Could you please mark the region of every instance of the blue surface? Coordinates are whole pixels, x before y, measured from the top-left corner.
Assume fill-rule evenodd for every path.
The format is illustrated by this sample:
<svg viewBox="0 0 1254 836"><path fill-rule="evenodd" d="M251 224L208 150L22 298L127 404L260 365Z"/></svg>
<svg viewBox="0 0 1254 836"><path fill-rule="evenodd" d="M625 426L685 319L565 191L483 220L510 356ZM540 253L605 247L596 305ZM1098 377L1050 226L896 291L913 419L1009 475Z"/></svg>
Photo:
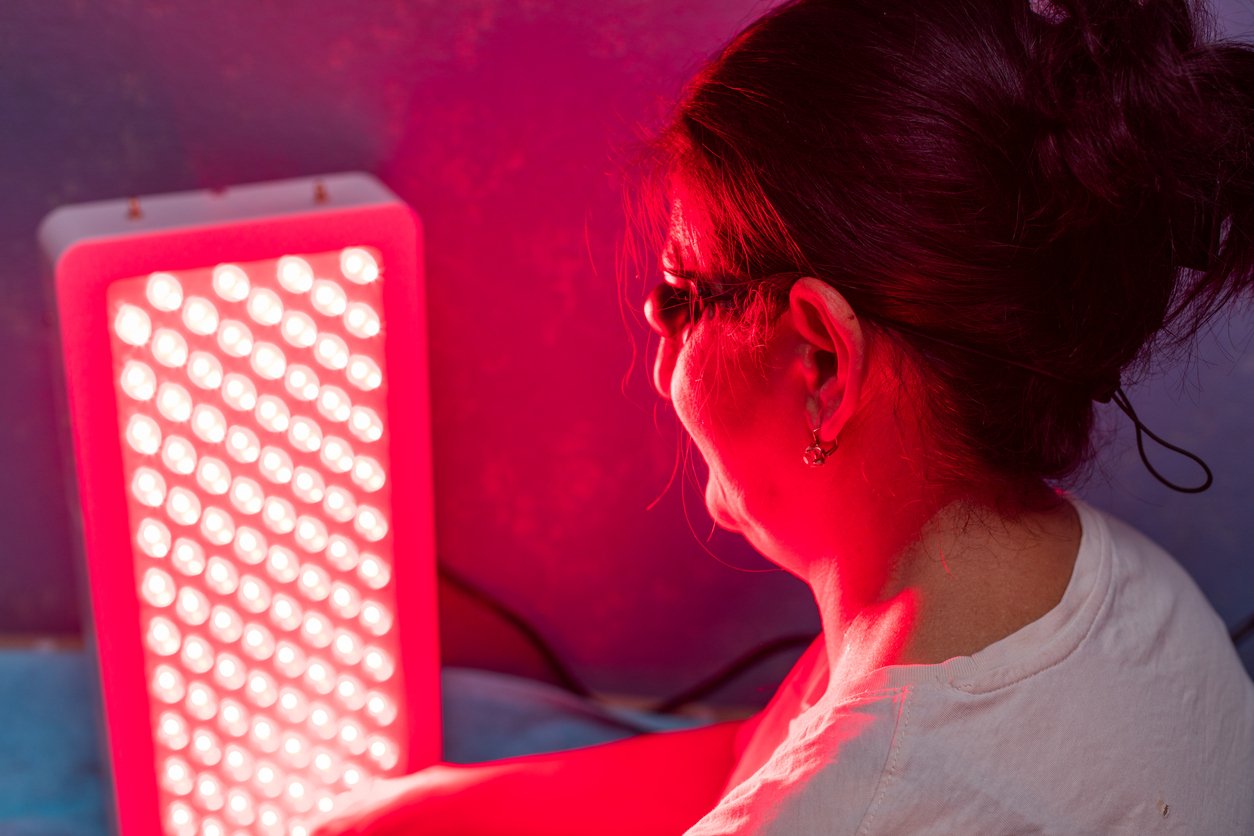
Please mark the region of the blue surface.
<svg viewBox="0 0 1254 836"><path fill-rule="evenodd" d="M86 651L4 650L0 652L0 790L0 836L91 836L108 833L103 759L98 741L94 670ZM634 728L661 729L691 725L694 721L626 712L612 714L565 692L537 682L489 672L453 668L443 671L445 760L471 762L606 742L634 734Z"/></svg>

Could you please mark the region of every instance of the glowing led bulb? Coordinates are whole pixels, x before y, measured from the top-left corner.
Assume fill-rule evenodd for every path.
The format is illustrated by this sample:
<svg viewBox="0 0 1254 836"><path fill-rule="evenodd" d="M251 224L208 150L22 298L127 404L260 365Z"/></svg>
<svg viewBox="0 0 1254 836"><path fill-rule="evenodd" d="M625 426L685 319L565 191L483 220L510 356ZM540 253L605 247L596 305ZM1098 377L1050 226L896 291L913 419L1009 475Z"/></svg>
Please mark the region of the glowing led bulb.
<svg viewBox="0 0 1254 836"><path fill-rule="evenodd" d="M252 800L248 794L240 789L236 788L229 791L226 798L226 815L234 824L246 826L253 823L255 819L255 814Z"/></svg>
<svg viewBox="0 0 1254 836"><path fill-rule="evenodd" d="M358 247L351 247L341 251L340 262L340 268L344 277L357 284L367 284L379 279L379 268L376 260L368 250Z"/></svg>
<svg viewBox="0 0 1254 836"><path fill-rule="evenodd" d="M192 398L185 388L177 384L166 382L160 385L157 395L157 409L168 420L176 422L184 422L190 419L192 412Z"/></svg>
<svg viewBox="0 0 1254 836"><path fill-rule="evenodd" d="M392 617L390 611L377 602L368 602L362 605L360 616L360 621L373 635L380 636L386 634L392 624Z"/></svg>
<svg viewBox="0 0 1254 836"><path fill-rule="evenodd" d="M193 785L192 774L189 766L182 758L176 757L167 758L161 771L161 784L172 793L178 795L187 795L192 791Z"/></svg>
<svg viewBox="0 0 1254 836"><path fill-rule="evenodd" d="M288 439L294 448L307 452L317 452L322 445L322 433L318 425L311 419L304 417L297 417L292 420L288 435Z"/></svg>
<svg viewBox="0 0 1254 836"><path fill-rule="evenodd" d="M274 654L275 644L273 634L266 628L257 624L248 624L244 630L241 643L244 652L253 658L260 661L270 658Z"/></svg>
<svg viewBox="0 0 1254 836"><path fill-rule="evenodd" d="M221 707L218 708L218 728L232 737L244 737L248 732L248 714L240 703L228 697L222 701Z"/></svg>
<svg viewBox="0 0 1254 836"><path fill-rule="evenodd" d="M153 672L152 685L152 692L159 700L168 704L173 704L181 701L185 693L185 683L181 674L174 668L169 665L162 664L157 666Z"/></svg>
<svg viewBox="0 0 1254 836"><path fill-rule="evenodd" d="M177 310L182 303L183 293L181 285L175 277L167 273L159 272L150 275L145 287L145 296L150 305L159 311L170 312Z"/></svg>
<svg viewBox="0 0 1254 836"><path fill-rule="evenodd" d="M286 358L281 349L272 343L266 342L258 342L255 347L250 359L251 366L258 376L267 380L277 380L283 377L286 369Z"/></svg>
<svg viewBox="0 0 1254 836"><path fill-rule="evenodd" d="M322 443L320 455L320 460L332 473L346 473L351 470L353 463L353 451L348 442L335 436L327 436Z"/></svg>
<svg viewBox="0 0 1254 836"><path fill-rule="evenodd" d="M182 367L188 358L188 347L185 339L179 332L166 328L160 328L155 331L152 336L151 348L154 359L160 364L170 368Z"/></svg>
<svg viewBox="0 0 1254 836"><path fill-rule="evenodd" d="M261 512L264 501L264 495L260 486L257 482L246 477L236 477L232 482L229 498L232 504L237 510L246 515L253 515Z"/></svg>
<svg viewBox="0 0 1254 836"><path fill-rule="evenodd" d="M363 355L353 355L347 365L347 378L355 386L365 391L370 391L378 388L382 382L382 372L378 365L371 359Z"/></svg>
<svg viewBox="0 0 1254 836"><path fill-rule="evenodd" d="M364 456L358 456L353 459L352 470L352 481L367 492L376 492L385 484L385 475L381 464L373 458Z"/></svg>
<svg viewBox="0 0 1254 836"><path fill-rule="evenodd" d="M355 588L347 584L338 581L333 584L329 598L338 615L344 618L351 618L355 617L360 608L360 597Z"/></svg>
<svg viewBox="0 0 1254 836"><path fill-rule="evenodd" d="M351 402L346 392L338 387L328 385L321 388L317 401L317 407L320 413L329 420L342 423L348 421L351 411Z"/></svg>
<svg viewBox="0 0 1254 836"><path fill-rule="evenodd" d="M277 643L274 659L277 670L286 677L293 679L299 677L305 672L306 658L302 650L290 642L284 640Z"/></svg>
<svg viewBox="0 0 1254 836"><path fill-rule="evenodd" d="M221 595L232 595L238 587L239 580L238 571L232 563L219 556L213 556L208 559L205 574L206 584L214 591Z"/></svg>
<svg viewBox="0 0 1254 836"><path fill-rule="evenodd" d="M245 610L257 614L264 612L269 607L271 599L271 593L268 585L263 581L251 575L246 575L241 579L239 587L239 600Z"/></svg>
<svg viewBox="0 0 1254 836"><path fill-rule="evenodd" d="M192 540L181 536L173 544L171 555L171 562L174 568L183 574L190 577L198 575L204 570L206 562L204 550L199 544Z"/></svg>
<svg viewBox="0 0 1254 836"><path fill-rule="evenodd" d="M386 563L376 555L365 553L357 569L358 576L369 586L374 589L381 589L387 584L390 578L390 572Z"/></svg>
<svg viewBox="0 0 1254 836"><path fill-rule="evenodd" d="M396 706L383 694L376 692L371 692L368 696L366 702L366 710L380 726L389 726L394 722L397 716Z"/></svg>
<svg viewBox="0 0 1254 836"><path fill-rule="evenodd" d="M348 522L354 518L357 508L355 501L351 493L342 487L333 486L327 490L323 504L323 508L327 515L338 522Z"/></svg>
<svg viewBox="0 0 1254 836"><path fill-rule="evenodd" d="M188 376L192 383L203 390L215 390L222 384L223 376L223 370L221 362L212 354L202 351L194 351L189 356L187 368Z"/></svg>
<svg viewBox="0 0 1254 836"><path fill-rule="evenodd" d="M215 638L224 643L233 643L241 637L243 630L242 620L236 612L228 607L221 605L217 605L212 608L210 623L211 630Z"/></svg>
<svg viewBox="0 0 1254 836"><path fill-rule="evenodd" d="M297 689L288 686L283 687L280 691L278 704L282 710L282 715L293 723L303 723L308 716L309 706L305 696Z"/></svg>
<svg viewBox="0 0 1254 836"><path fill-rule="evenodd" d="M152 468L140 467L136 471L132 479L131 485L132 493L139 502L150 507L160 507L164 501L166 489L166 483L161 474Z"/></svg>
<svg viewBox="0 0 1254 836"><path fill-rule="evenodd" d="M141 594L148 603L155 607L164 608L173 603L176 595L176 588L173 580L170 575L163 570L154 567L146 570L141 588Z"/></svg>
<svg viewBox="0 0 1254 836"><path fill-rule="evenodd" d="M349 354L347 345L343 339L333 334L327 333L321 333L315 342L314 351L315 357L320 364L329 369L336 370L341 370L348 366L349 360Z"/></svg>
<svg viewBox="0 0 1254 836"><path fill-rule="evenodd" d="M325 648L332 642L332 627L330 621L322 614L310 611L306 613L301 628L303 639L310 645L316 648ZM329 678L330 669L326 669ZM309 668L313 669L313 662Z"/></svg>
<svg viewBox="0 0 1254 836"><path fill-rule="evenodd" d="M264 804L258 807L257 821L261 828L261 836L288 836L287 830L283 825L283 818L278 808L268 804Z"/></svg>
<svg viewBox="0 0 1254 836"><path fill-rule="evenodd" d="M260 454L260 443L257 435L247 428L239 426L233 426L228 430L226 440L226 447L229 454L238 461L244 463L255 462Z"/></svg>
<svg viewBox="0 0 1254 836"><path fill-rule="evenodd" d="M316 518L308 516L299 516L297 520L294 532L294 537L298 546L309 553L319 553L326 547L328 537L326 527L321 521Z"/></svg>
<svg viewBox="0 0 1254 836"><path fill-rule="evenodd" d="M161 714L158 720L157 726L159 742L164 746L174 751L183 750L188 744L189 740L187 724L179 714L173 711L166 711Z"/></svg>
<svg viewBox="0 0 1254 836"><path fill-rule="evenodd" d="M281 629L287 631L295 630L301 625L302 617L301 609L294 599L284 594L280 593L274 596L270 610L271 621Z"/></svg>
<svg viewBox="0 0 1254 836"><path fill-rule="evenodd" d="M246 674L244 667L240 660L235 655L222 653L218 655L214 669L214 678L220 685L229 690L238 690L243 686Z"/></svg>
<svg viewBox="0 0 1254 836"><path fill-rule="evenodd" d="M381 649L376 647L368 647L363 656L362 664L367 674L376 681L382 682L390 678L394 672L394 665L389 655Z"/></svg>
<svg viewBox="0 0 1254 836"><path fill-rule="evenodd" d="M235 373L228 373L224 378L222 389L222 396L225 403L232 408L239 411L252 411L257 404L257 390L251 379L241 374Z"/></svg>
<svg viewBox="0 0 1254 836"><path fill-rule="evenodd" d="M206 721L216 717L218 713L218 702L215 692L207 685L201 682L194 682L187 688L187 711L194 718Z"/></svg>
<svg viewBox="0 0 1254 836"><path fill-rule="evenodd" d="M383 429L382 422L377 413L368 407L356 406L350 411L349 425L350 429L356 437L363 441L372 442L378 441L382 437Z"/></svg>
<svg viewBox="0 0 1254 836"><path fill-rule="evenodd" d="M322 747L317 747L312 750L310 762L319 778L326 784L333 784L339 778L339 759L327 749Z"/></svg>
<svg viewBox="0 0 1254 836"><path fill-rule="evenodd" d="M245 782L253 776L254 762L252 755L245 748L233 743L227 745L224 750L223 762L223 770L232 780L238 783Z"/></svg>
<svg viewBox="0 0 1254 836"><path fill-rule="evenodd" d="M343 318L344 325L347 331L357 337L366 339L376 336L380 331L380 320L377 313L367 304L359 302L349 304Z"/></svg>
<svg viewBox="0 0 1254 836"><path fill-rule="evenodd" d="M222 412L215 407L207 404L198 404L191 413L192 431L203 441L213 444L221 443L225 438L227 427L226 419Z"/></svg>
<svg viewBox="0 0 1254 836"><path fill-rule="evenodd" d="M344 313L347 305L347 298L343 288L334 282L327 280L318 280L313 283L310 299L313 306L319 313L329 317L337 317Z"/></svg>
<svg viewBox="0 0 1254 836"><path fill-rule="evenodd" d="M282 735L280 747L281 755L286 762L298 769L304 769L310 763L310 744L305 738L296 732L288 731Z"/></svg>
<svg viewBox="0 0 1254 836"><path fill-rule="evenodd" d="M176 801L169 807L166 818L173 836L196 836L196 813L192 813L192 808L187 806L181 801ZM189 784L186 792L177 793L185 796L193 790Z"/></svg>
<svg viewBox="0 0 1254 836"><path fill-rule="evenodd" d="M264 447L261 452L259 464L259 470L266 479L275 484L285 484L293 479L293 467L291 458L282 448L272 447Z"/></svg>
<svg viewBox="0 0 1254 836"><path fill-rule="evenodd" d="M223 805L222 788L220 783L214 776L205 774L200 776L196 783L196 792L201 803L208 809L214 811L221 809ZM202 833L205 829L202 822Z"/></svg>
<svg viewBox="0 0 1254 836"><path fill-rule="evenodd" d="M340 676L337 680L335 690L336 696L348 711L356 712L365 706L366 699L366 692L361 682L353 676L345 674Z"/></svg>
<svg viewBox="0 0 1254 836"><path fill-rule="evenodd" d="M144 455L151 455L156 453L160 448L162 437L158 424L151 418L141 415L133 415L128 422L126 432L126 439L128 443L135 451Z"/></svg>
<svg viewBox="0 0 1254 836"><path fill-rule="evenodd" d="M239 302L244 300L248 295L250 284L247 274L238 266L231 264L223 264L214 268L212 278L212 287L216 294L225 301L232 302Z"/></svg>
<svg viewBox="0 0 1254 836"><path fill-rule="evenodd" d="M272 677L261 671L255 671L249 675L246 688L246 692L250 700L259 707L267 708L274 704L278 698L277 685Z"/></svg>
<svg viewBox="0 0 1254 836"><path fill-rule="evenodd" d="M287 785L285 795L292 809L299 813L307 812L312 808L313 796L309 787L300 778L291 778ZM289 825L289 834L295 828Z"/></svg>
<svg viewBox="0 0 1254 836"><path fill-rule="evenodd" d="M199 729L192 735L191 748L193 757L206 766L215 766L221 759L222 753L218 737L207 729Z"/></svg>
<svg viewBox="0 0 1254 836"><path fill-rule="evenodd" d="M365 752L367 745L366 737L362 728L355 720L345 719L340 724L338 732L339 739L348 751L356 756Z"/></svg>
<svg viewBox="0 0 1254 836"><path fill-rule="evenodd" d="M216 507L209 507L203 511L200 524L201 534L213 545L225 545L231 542L234 535L234 522L226 511Z"/></svg>
<svg viewBox="0 0 1254 836"><path fill-rule="evenodd" d="M124 365L120 378L120 384L124 393L129 397L138 401L146 401L152 398L156 390L156 378L152 369L145 363L135 360L128 360Z"/></svg>
<svg viewBox="0 0 1254 836"><path fill-rule="evenodd" d="M311 368L301 365L290 365L287 370L285 381L285 387L290 394L303 401L312 401L317 398L319 391L319 384L317 375Z"/></svg>
<svg viewBox="0 0 1254 836"><path fill-rule="evenodd" d="M219 316L216 307L207 299L200 297L191 297L187 299L182 312L182 318L187 329L193 333L204 336L212 334L218 328Z"/></svg>
<svg viewBox="0 0 1254 836"><path fill-rule="evenodd" d="M214 495L223 495L228 491L230 482L230 473L225 463L218 459L211 457L204 457L199 460L196 471L196 479L198 484L207 492Z"/></svg>
<svg viewBox="0 0 1254 836"><path fill-rule="evenodd" d="M312 285L314 276L312 268L307 261L297 256L284 256L277 261L277 278L280 284L287 290L293 293L306 293Z"/></svg>
<svg viewBox="0 0 1254 836"><path fill-rule="evenodd" d="M332 535L329 539L326 554L332 565L344 571L351 571L356 567L360 558L359 553L352 541L341 535Z"/></svg>
<svg viewBox="0 0 1254 836"><path fill-rule="evenodd" d="M245 324L236 320L226 320L221 323L217 338L218 344L223 352L232 357L240 358L248 356L252 352L253 341L251 332Z"/></svg>
<svg viewBox="0 0 1254 836"><path fill-rule="evenodd" d="M284 584L289 583L297 578L300 566L295 554L289 549L275 544L268 549L266 565L267 572L278 582Z"/></svg>
<svg viewBox="0 0 1254 836"><path fill-rule="evenodd" d="M283 316L280 332L284 339L294 347L307 348L313 345L317 337L317 329L313 319L303 312L288 310Z"/></svg>
<svg viewBox="0 0 1254 836"><path fill-rule="evenodd" d="M271 432L285 432L288 428L290 421L290 411L283 400L273 395L263 395L258 400L255 414L259 424L265 429Z"/></svg>
<svg viewBox="0 0 1254 836"><path fill-rule="evenodd" d="M157 615L150 620L146 637L147 646L156 654L162 656L169 656L177 653L180 647L181 639L180 631L170 619Z"/></svg>
<svg viewBox="0 0 1254 836"><path fill-rule="evenodd" d="M363 776L360 770L354 766L350 766L344 769L341 780L345 787L352 789L361 783Z"/></svg>
<svg viewBox="0 0 1254 836"><path fill-rule="evenodd" d="M307 503L316 503L321 501L325 494L325 484L321 475L316 471L310 468L302 466L296 468L293 473L292 486L294 495L300 500Z"/></svg>
<svg viewBox="0 0 1254 836"><path fill-rule="evenodd" d="M326 599L330 593L330 578L326 571L319 566L310 563L301 568L298 580L298 588L309 600L318 601Z"/></svg>
<svg viewBox="0 0 1254 836"><path fill-rule="evenodd" d="M399 756L398 747L391 741L379 736L375 736L370 739L367 749L370 757L384 770L391 770L398 764Z"/></svg>
<svg viewBox="0 0 1254 836"><path fill-rule="evenodd" d="M259 761L255 774L255 783L265 797L276 798L282 793L282 776L278 769L271 763L267 761Z"/></svg>
<svg viewBox="0 0 1254 836"><path fill-rule="evenodd" d="M363 648L360 639L352 633L342 628L335 631L332 646L332 652L338 659L346 664L354 665L360 662L363 654Z"/></svg>
<svg viewBox="0 0 1254 836"><path fill-rule="evenodd" d="M163 557L168 553L171 542L170 531L164 524L157 520L149 518L141 521L137 531L137 541L140 548L147 555L158 558Z"/></svg>
<svg viewBox="0 0 1254 836"><path fill-rule="evenodd" d="M178 592L176 614L186 623L193 626L201 625L207 620L209 613L209 606L207 598L199 591L190 587L185 587Z"/></svg>
<svg viewBox="0 0 1254 836"><path fill-rule="evenodd" d="M310 705L309 723L315 733L324 740L329 740L335 737L337 730L337 725L335 716L325 704L319 702L315 702Z"/></svg>
<svg viewBox="0 0 1254 836"><path fill-rule="evenodd" d="M374 542L381 540L387 533L387 522L380 511L372 507L363 505L358 508L354 523L355 530L365 539Z"/></svg>
<svg viewBox="0 0 1254 836"><path fill-rule="evenodd" d="M237 530L233 545L234 552L243 561L250 564L258 564L264 559L267 545L264 535L259 531L249 526L240 526Z"/></svg>
<svg viewBox="0 0 1254 836"><path fill-rule="evenodd" d="M147 343L152 333L151 321L147 313L142 309L134 305L124 304L119 309L114 320L114 331L123 342L133 346L142 346Z"/></svg>
<svg viewBox="0 0 1254 836"><path fill-rule="evenodd" d="M189 636L184 644L181 659L184 665L194 673L201 674L208 672L213 666L213 654L212 649L204 639L198 636Z"/></svg>
<svg viewBox="0 0 1254 836"><path fill-rule="evenodd" d="M196 456L194 448L188 440L176 435L171 435L166 438L162 446L162 460L171 471L181 475L189 475L194 471L196 464Z"/></svg>
<svg viewBox="0 0 1254 836"><path fill-rule="evenodd" d="M166 511L171 520L183 526L189 526L194 524L198 521L201 511L201 504L196 494L182 487L175 487L170 490L166 503Z"/></svg>
<svg viewBox="0 0 1254 836"><path fill-rule="evenodd" d="M279 733L273 722L264 716L256 716L253 721L251 733L253 744L258 750L267 753L272 753L278 750L279 744Z"/></svg>
<svg viewBox="0 0 1254 836"><path fill-rule="evenodd" d="M257 288L252 291L248 300L246 307L250 317L259 324L265 326L275 326L281 321L283 314L283 306L278 294L266 288Z"/></svg>

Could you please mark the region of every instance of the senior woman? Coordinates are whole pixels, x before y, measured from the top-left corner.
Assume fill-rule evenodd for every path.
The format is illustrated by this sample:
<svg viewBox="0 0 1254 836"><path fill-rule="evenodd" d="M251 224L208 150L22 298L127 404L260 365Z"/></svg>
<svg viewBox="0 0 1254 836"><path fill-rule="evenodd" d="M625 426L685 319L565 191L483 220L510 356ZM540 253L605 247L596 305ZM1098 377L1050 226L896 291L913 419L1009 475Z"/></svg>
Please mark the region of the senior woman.
<svg viewBox="0 0 1254 836"><path fill-rule="evenodd" d="M326 823L324 833L703 834L1254 832L1254 691L1216 615L1181 567L1146 536L1064 490L1090 459L1094 401L1113 401L1136 420L1120 380L1146 367L1151 349L1182 348L1254 275L1254 49L1207 39L1207 10L1179 0L795 0L755 21L692 80L658 141L643 206L654 207L665 282L649 295L645 315L660 337L653 378L710 467L705 503L714 519L812 587L824 629L763 711L747 721L469 767L442 765L377 785Z"/></svg>

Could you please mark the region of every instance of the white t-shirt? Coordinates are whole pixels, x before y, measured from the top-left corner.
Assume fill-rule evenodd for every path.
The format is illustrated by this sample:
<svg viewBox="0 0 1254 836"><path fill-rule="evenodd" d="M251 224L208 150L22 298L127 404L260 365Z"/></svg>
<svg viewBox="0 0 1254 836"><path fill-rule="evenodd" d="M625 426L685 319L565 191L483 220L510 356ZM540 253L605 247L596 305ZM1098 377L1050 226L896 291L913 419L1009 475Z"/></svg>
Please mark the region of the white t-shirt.
<svg viewBox="0 0 1254 836"><path fill-rule="evenodd" d="M1163 549L1126 523L1071 496L1084 528L1073 574L1060 604L1039 619L978 652L933 665L890 666L822 693L829 671L821 636L790 673L766 710L740 732L740 758L721 803L688 831L688 836L719 834L1092 834L1121 833L1254 834L1254 686L1240 663L1222 622L1188 575Z"/></svg>

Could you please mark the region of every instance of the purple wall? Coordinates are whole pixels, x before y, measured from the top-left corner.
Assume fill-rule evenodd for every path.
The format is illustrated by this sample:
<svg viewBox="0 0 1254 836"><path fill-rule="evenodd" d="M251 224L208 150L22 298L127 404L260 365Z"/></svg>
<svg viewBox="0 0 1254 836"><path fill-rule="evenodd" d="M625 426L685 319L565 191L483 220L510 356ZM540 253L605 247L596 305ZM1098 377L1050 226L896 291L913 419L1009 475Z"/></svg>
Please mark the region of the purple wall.
<svg viewBox="0 0 1254 836"><path fill-rule="evenodd" d="M9 474L0 487L0 632L74 632L80 627L50 371L51 328L44 311L34 233L41 215L63 203L347 170L372 171L419 211L427 228L439 557L526 613L581 675L598 688L663 692L682 686L761 639L817 626L807 592L788 576L772 571L739 539L720 532L702 549L709 527L698 489L686 488L689 523L677 487L647 512L669 480L678 438L675 418L650 389L644 327L619 311L615 281L622 217L614 163L708 53L768 4L746 0L562 2L251 2L7 0L0 11L0 148L5 187L0 194L0 350L0 456ZM1171 398L1178 374L1131 392L1151 426L1209 458L1218 487L1198 499L1166 495L1142 471L1123 434L1105 461L1112 479L1085 492L1145 528L1179 554L1230 622L1254 606L1254 574L1246 557L1254 533L1249 415L1254 403L1254 364L1237 364L1208 348L1218 365L1202 368L1205 402L1177 411ZM539 671L520 646L450 595L445 621L453 658ZM763 693L779 664L750 679L741 693ZM1220 7L1228 19L1249 24L1249 10L1231 2Z"/></svg>

